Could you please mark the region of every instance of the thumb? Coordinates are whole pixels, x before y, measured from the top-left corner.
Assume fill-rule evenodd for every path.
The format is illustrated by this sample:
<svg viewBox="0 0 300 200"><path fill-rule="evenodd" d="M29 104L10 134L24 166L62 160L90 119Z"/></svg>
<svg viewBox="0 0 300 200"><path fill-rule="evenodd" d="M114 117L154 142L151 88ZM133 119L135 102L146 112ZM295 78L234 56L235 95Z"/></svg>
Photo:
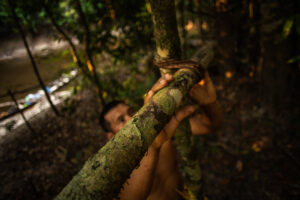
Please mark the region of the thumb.
<svg viewBox="0 0 300 200"><path fill-rule="evenodd" d="M191 105L188 105L178 111L172 118L168 124L164 127L164 131L165 131L169 139L170 138L171 138L182 120L191 114L195 111L196 107Z"/></svg>
<svg viewBox="0 0 300 200"><path fill-rule="evenodd" d="M175 115L176 119L180 122L185 118L191 114L195 111L196 107L192 105L188 105L184 107L178 111Z"/></svg>

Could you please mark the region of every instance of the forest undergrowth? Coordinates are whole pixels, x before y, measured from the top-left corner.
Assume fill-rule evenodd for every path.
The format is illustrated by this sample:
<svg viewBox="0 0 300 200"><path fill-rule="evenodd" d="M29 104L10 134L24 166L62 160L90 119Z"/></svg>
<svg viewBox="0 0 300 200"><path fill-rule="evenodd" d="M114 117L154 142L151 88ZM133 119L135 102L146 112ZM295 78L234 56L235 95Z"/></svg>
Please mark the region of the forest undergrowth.
<svg viewBox="0 0 300 200"><path fill-rule="evenodd" d="M270 105L263 103L263 94L259 95L260 86L256 79L248 76L226 75L221 74L217 75L211 74L217 90L219 100L222 105L225 115L224 125L218 132L200 137L199 154L199 162L203 171L202 177L203 193L205 199L296 199L300 197L299 167L300 165L298 157L300 144L299 139L299 108L295 107L297 100L293 94L282 99L280 106ZM30 122L39 135L32 135L26 127L22 127L2 138L0 145L0 184L1 190L0 199L53 199L79 170L86 160L94 153L104 145L106 141L105 134L99 124L98 118L100 109L95 91L87 88L79 92L71 98L63 118L56 118L52 112L41 113Z"/></svg>

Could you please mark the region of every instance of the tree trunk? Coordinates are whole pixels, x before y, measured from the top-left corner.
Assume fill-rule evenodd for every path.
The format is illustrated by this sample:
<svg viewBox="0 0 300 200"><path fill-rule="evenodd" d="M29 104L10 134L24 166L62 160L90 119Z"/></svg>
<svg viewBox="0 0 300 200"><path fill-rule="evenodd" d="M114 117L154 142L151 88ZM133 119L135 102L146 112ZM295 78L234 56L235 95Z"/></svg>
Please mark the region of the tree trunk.
<svg viewBox="0 0 300 200"><path fill-rule="evenodd" d="M113 139L112 139L91 158L87 161L81 170L71 181L56 198L57 200L64 199L111 199L118 195L123 184L129 177L133 169L137 168L140 161L156 136L173 115L176 108L180 106L183 98L194 84L200 79L194 72L189 69L182 69L175 73L173 82L167 87L158 92L149 102L140 109L137 113L116 135Z"/></svg>
<svg viewBox="0 0 300 200"><path fill-rule="evenodd" d="M20 33L25 47L29 57L32 64L33 69L36 76L40 85L42 88L49 103L56 116L58 116L60 115L58 111L51 100L50 96L46 89L45 85L41 77L34 59L32 55L28 44L26 39L25 34L22 28L18 18L15 12L15 8L11 0L8 0L8 2L10 9L12 15L18 29Z"/></svg>
<svg viewBox="0 0 300 200"><path fill-rule="evenodd" d="M175 11L174 0L151 0L150 2L152 10L153 15L154 29L156 44L156 61L162 61L165 59L180 59L181 55L180 42L177 29L177 24L176 20ZM190 142L195 140L191 133L189 122L188 120L184 120L176 131L175 134L175 143L181 158L181 173L183 176L185 183L192 192L196 195L200 195L201 182L200 184L201 176L201 170L198 162L197 157L188 156L195 148L196 143ZM211 61L203 60L209 55L208 50L204 52L205 58L200 58L203 63L207 64ZM165 72L172 73L172 71L165 71L165 69L161 69L163 75ZM195 60L199 61L199 58Z"/></svg>
<svg viewBox="0 0 300 200"><path fill-rule="evenodd" d="M201 185L202 172L197 155L197 146L199 143L201 138L199 136L195 136L191 135L189 120L185 118L181 123L175 132L174 137L177 150L180 156L180 166L181 174L185 184L192 193L195 196L200 199L201 193L202 183Z"/></svg>
<svg viewBox="0 0 300 200"><path fill-rule="evenodd" d="M182 54L181 56L184 60L186 57L186 46L187 48L186 41L186 37L185 22L185 1L183 0L177 0L175 1L176 13L178 24L179 36L180 38Z"/></svg>
<svg viewBox="0 0 300 200"><path fill-rule="evenodd" d="M181 59L181 52L180 41L178 33L176 16L175 11L175 7L174 0L150 0L151 7L153 15L154 31L154 35L156 43L156 58L158 61L162 61L165 59Z"/></svg>
<svg viewBox="0 0 300 200"><path fill-rule="evenodd" d="M173 115L175 111L181 104L183 99L187 94L190 89L199 79L195 72L188 69L180 69L174 75L174 81L167 87L161 90L145 105L136 114L116 135L113 139L108 142L98 153L88 160L82 169L63 190L55 199L112 199L118 195L123 184L129 177L133 169L137 168L140 161L156 136L170 119ZM169 58L173 58L180 59L180 44L178 35L174 4L174 0L151 2L155 27L155 35L157 47L157 59L162 60Z"/></svg>
<svg viewBox="0 0 300 200"><path fill-rule="evenodd" d="M224 69L221 69L221 72L225 73L225 71L230 70L232 70L234 65L235 52L235 48L236 42L234 32L235 34L234 27L234 20L237 20L232 17L231 12L228 11L229 5L229 4L228 0L217 0L215 1L216 13L216 18L215 22L216 30L216 37L218 45L217 46L217 52L219 59L219 65L224 67Z"/></svg>

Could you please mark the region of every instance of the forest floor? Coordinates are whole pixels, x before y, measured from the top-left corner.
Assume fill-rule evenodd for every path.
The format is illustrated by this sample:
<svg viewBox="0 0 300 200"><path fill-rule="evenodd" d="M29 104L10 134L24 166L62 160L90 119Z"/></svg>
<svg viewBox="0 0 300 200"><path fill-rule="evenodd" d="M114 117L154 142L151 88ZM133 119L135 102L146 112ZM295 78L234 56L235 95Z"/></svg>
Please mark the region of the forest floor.
<svg viewBox="0 0 300 200"><path fill-rule="evenodd" d="M299 113L299 109L296 105L297 100L290 97L285 97L285 103L280 106L274 106L261 103L262 99L259 95L259 85L249 77L233 77L229 79L211 76L215 83L219 98L224 110L225 116L224 126L218 132L202 137L203 144L199 156L199 161L203 171L203 193L206 199L241 199L245 200L256 199L290 199L300 199L300 156ZM65 108L65 116L57 119L51 111L39 115L31 122L38 135L32 135L25 126L1 138L0 147L0 199L10 200L15 199L53 199L79 170L88 158L105 144L105 134L98 123L99 109L96 96L92 90L85 89L73 96Z"/></svg>

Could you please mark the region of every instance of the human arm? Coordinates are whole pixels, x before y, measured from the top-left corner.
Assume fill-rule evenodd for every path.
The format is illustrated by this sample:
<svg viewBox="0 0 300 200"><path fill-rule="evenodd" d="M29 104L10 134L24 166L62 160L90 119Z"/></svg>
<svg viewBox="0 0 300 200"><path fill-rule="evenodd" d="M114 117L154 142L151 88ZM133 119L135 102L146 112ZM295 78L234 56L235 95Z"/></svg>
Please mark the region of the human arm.
<svg viewBox="0 0 300 200"><path fill-rule="evenodd" d="M204 113L202 114L197 114L189 118L190 123L192 132L192 134L197 135L210 133L218 129L222 125L223 121L223 112L220 104L217 100L216 91L207 71L206 71L204 75L204 79L197 83L193 87L189 92L190 97L201 107Z"/></svg>
<svg viewBox="0 0 300 200"><path fill-rule="evenodd" d="M138 168L134 169L131 174L129 179L123 184L123 187L119 195L120 199L123 200L129 200L134 199L139 200L146 199L150 192L154 174L158 158L159 150L152 145L151 145L145 155L142 159Z"/></svg>
<svg viewBox="0 0 300 200"><path fill-rule="evenodd" d="M207 134L219 129L223 122L223 112L220 104L217 100L216 92L212 81L207 71L206 70L204 74L204 78L199 83L195 84L189 92L191 99L193 99L196 104L202 108L203 113L197 113L190 117L189 120L193 136L194 135L198 135ZM167 74L158 81L147 94L145 98L146 103L155 93L155 92L164 87L173 79L171 75ZM183 107L185 108L181 108L180 112L184 113L188 107Z"/></svg>
<svg viewBox="0 0 300 200"><path fill-rule="evenodd" d="M172 137L181 120L183 119L194 111L194 106L189 106L188 108L178 112L172 117L170 121L157 136L145 155L142 159L138 168L132 171L129 179L123 184L123 188L119 195L120 199L145 199L150 193L154 178L160 150L161 146L168 140ZM158 81L152 88L148 94L145 99L145 104L152 97L154 93L164 87L172 80L172 76L168 76L160 78Z"/></svg>

